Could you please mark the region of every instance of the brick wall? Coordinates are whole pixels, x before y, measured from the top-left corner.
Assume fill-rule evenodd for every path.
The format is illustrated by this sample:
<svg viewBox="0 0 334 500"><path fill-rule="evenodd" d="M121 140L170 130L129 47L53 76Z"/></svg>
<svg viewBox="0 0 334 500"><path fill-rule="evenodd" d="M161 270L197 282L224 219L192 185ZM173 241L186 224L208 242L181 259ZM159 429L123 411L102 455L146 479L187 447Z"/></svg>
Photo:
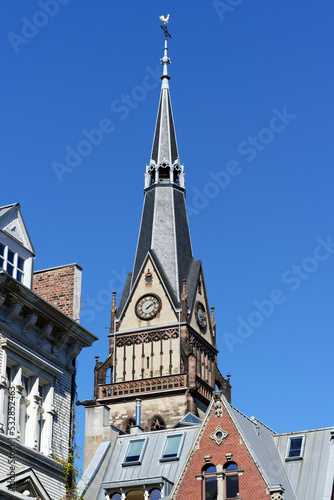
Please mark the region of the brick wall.
<svg viewBox="0 0 334 500"><path fill-rule="evenodd" d="M232 461L238 464L238 468L244 470L243 474L239 476L239 494L240 498L250 500L269 500L270 496L266 490L266 486L260 474L247 450L241 441L239 435L225 409L222 416L216 417L213 407L212 412L206 427L200 440L199 446L191 457L183 479L174 498L177 500L188 500L191 498L198 500L203 500L203 480L197 480L195 476L201 474L204 466L206 465L205 456L212 456L210 463L216 466L220 463L223 467L227 461L225 455L227 453L233 453ZM219 446L210 438L210 434L215 430L218 425L228 432L228 435Z"/></svg>
<svg viewBox="0 0 334 500"><path fill-rule="evenodd" d="M81 278L82 268L76 264L62 266L34 272L33 277L33 291L45 300L57 308L62 312L73 319L79 322L80 312Z"/></svg>

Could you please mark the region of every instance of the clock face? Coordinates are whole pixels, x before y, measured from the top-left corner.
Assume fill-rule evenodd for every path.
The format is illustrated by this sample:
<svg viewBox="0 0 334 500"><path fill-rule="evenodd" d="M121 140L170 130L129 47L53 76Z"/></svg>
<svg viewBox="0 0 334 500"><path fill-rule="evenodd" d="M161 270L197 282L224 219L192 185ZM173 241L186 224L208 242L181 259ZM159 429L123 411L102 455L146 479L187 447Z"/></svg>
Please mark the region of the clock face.
<svg viewBox="0 0 334 500"><path fill-rule="evenodd" d="M200 328L204 328L206 325L206 314L204 306L201 302L197 302L196 305L196 316L197 322L200 327Z"/></svg>
<svg viewBox="0 0 334 500"><path fill-rule="evenodd" d="M153 295L146 295L139 299L135 307L135 311L138 317L142 319L148 320L154 317L159 312L161 305L161 301L158 296L151 294Z"/></svg>

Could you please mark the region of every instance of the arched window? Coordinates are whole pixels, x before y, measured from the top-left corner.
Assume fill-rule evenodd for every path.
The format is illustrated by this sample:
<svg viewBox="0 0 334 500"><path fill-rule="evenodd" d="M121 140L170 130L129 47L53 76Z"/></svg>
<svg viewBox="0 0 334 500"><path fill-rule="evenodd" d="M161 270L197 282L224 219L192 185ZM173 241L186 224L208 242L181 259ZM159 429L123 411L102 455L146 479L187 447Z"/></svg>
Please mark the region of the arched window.
<svg viewBox="0 0 334 500"><path fill-rule="evenodd" d="M109 367L106 372L106 377L105 382L106 384L110 384L112 381L112 369L113 368Z"/></svg>
<svg viewBox="0 0 334 500"><path fill-rule="evenodd" d="M209 464L204 467L203 471L204 481L204 500L217 500L217 485L216 468L213 464Z"/></svg>
<svg viewBox="0 0 334 500"><path fill-rule="evenodd" d="M166 429L167 427L165 422L163 418L158 414L153 414L148 420L145 426L145 432L151 431L162 430Z"/></svg>
<svg viewBox="0 0 334 500"><path fill-rule="evenodd" d="M111 500L121 500L121 494L119 493L114 493L111 497L110 496Z"/></svg>
<svg viewBox="0 0 334 500"><path fill-rule="evenodd" d="M229 461L224 465L225 477L225 481L226 489L225 487L226 495L226 499L234 499L239 497L239 489L238 470L238 466L235 462Z"/></svg>
<svg viewBox="0 0 334 500"><path fill-rule="evenodd" d="M161 498L161 491L158 489L154 489L150 491L150 500L160 500Z"/></svg>
<svg viewBox="0 0 334 500"><path fill-rule="evenodd" d="M130 416L131 417L126 418L121 425L120 429L128 434L130 434L130 428L135 425L136 425L136 421L134 417Z"/></svg>
<svg viewBox="0 0 334 500"><path fill-rule="evenodd" d="M126 494L126 500L144 500L144 491L142 490L134 490L136 491L131 491Z"/></svg>

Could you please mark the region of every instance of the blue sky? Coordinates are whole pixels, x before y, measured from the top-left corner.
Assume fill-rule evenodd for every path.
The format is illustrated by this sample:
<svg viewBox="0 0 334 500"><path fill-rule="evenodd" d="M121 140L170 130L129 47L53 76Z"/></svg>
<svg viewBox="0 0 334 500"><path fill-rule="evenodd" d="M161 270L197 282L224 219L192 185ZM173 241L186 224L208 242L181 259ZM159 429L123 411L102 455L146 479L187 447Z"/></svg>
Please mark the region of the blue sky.
<svg viewBox="0 0 334 500"><path fill-rule="evenodd" d="M127 272L132 270L142 208L145 164L149 161L159 96L159 59L163 54L163 36L158 17L170 13L171 95L181 162L185 164L188 211L195 259L202 259L210 305L216 308L219 366L223 374L231 373L232 403L248 416L254 415L278 432L333 426L332 370L334 321L333 136L333 29L334 7L332 2L241 0L195 2L161 1L54 0L50 5L44 0L2 0L0 8L1 104L1 205L19 202L37 254L35 270L78 261L83 268L82 323L101 339L80 354L78 361L78 399L92 398L94 356L107 357L111 291L121 292ZM84 411L79 409L79 444L83 445Z"/></svg>

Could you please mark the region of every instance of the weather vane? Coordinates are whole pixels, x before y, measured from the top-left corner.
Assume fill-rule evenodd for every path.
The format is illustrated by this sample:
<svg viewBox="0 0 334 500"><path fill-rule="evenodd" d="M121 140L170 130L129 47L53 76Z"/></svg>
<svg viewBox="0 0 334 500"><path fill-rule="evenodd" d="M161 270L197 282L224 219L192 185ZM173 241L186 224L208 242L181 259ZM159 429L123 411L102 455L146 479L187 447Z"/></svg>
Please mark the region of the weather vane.
<svg viewBox="0 0 334 500"><path fill-rule="evenodd" d="M160 26L163 30L165 34L166 39L167 37L171 38L172 37L170 33L168 31L167 24L170 16L168 13L167 17L161 16L160 15L159 19L164 22L164 25L160 25Z"/></svg>

